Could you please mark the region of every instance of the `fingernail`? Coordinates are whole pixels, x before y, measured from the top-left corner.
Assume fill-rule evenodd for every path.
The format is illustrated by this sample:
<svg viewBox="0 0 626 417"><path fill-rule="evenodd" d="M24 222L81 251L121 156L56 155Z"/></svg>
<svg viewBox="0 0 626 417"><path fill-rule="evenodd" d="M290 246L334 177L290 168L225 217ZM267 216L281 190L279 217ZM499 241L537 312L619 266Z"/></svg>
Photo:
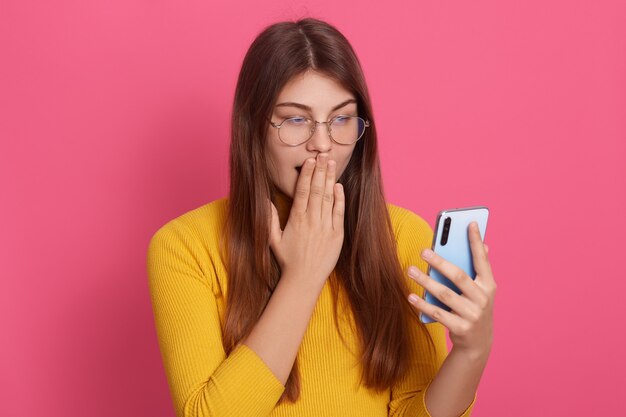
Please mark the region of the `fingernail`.
<svg viewBox="0 0 626 417"><path fill-rule="evenodd" d="M422 257L426 259L431 259L433 257L434 253L429 249L424 249L422 253Z"/></svg>
<svg viewBox="0 0 626 417"><path fill-rule="evenodd" d="M419 297L418 297L414 294L410 294L408 298L410 302L414 304L418 302Z"/></svg>
<svg viewBox="0 0 626 417"><path fill-rule="evenodd" d="M419 277L420 274L419 269L414 266L410 266L408 270L409 275L410 275L415 278Z"/></svg>

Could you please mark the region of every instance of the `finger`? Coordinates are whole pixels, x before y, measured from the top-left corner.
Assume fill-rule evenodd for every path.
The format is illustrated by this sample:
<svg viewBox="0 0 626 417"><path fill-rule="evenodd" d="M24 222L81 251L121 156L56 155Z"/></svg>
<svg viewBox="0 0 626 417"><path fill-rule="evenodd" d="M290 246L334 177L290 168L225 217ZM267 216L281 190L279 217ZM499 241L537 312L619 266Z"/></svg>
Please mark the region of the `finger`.
<svg viewBox="0 0 626 417"><path fill-rule="evenodd" d="M322 203L322 219L325 221L332 221L332 215L334 200L334 185L336 182L336 162L333 160L329 160L327 166L327 171L325 183L325 189L323 198Z"/></svg>
<svg viewBox="0 0 626 417"><path fill-rule="evenodd" d="M306 213L308 203L311 180L315 166L315 159L310 158L305 161L301 169L301 172L298 178L290 215L294 214L302 216Z"/></svg>
<svg viewBox="0 0 626 417"><path fill-rule="evenodd" d="M472 222L468 228L469 238L473 261L474 269L483 281L493 281L491 267L487 256L487 252L483 243L478 226L476 222Z"/></svg>
<svg viewBox="0 0 626 417"><path fill-rule="evenodd" d="M315 168L311 182L307 212L317 217L321 217L321 207L324 194L327 168L328 156L327 154L318 154Z"/></svg>
<svg viewBox="0 0 626 417"><path fill-rule="evenodd" d="M270 236L270 247L274 248L280 241L282 237L282 231L280 227L280 223L278 214L277 209L274 204L270 200L271 206L271 213Z"/></svg>
<svg viewBox="0 0 626 417"><path fill-rule="evenodd" d="M430 317L443 325L453 333L457 333L463 324L463 319L457 315L454 314L429 303L415 294L410 294L408 298L409 301L414 308Z"/></svg>
<svg viewBox="0 0 626 417"><path fill-rule="evenodd" d="M481 306L486 300L486 296L482 290L464 270L446 260L429 249L425 249L422 253L422 258L432 267L436 269L457 286L464 296L473 301L478 302Z"/></svg>
<svg viewBox="0 0 626 417"><path fill-rule="evenodd" d="M343 232L344 226L345 199L345 197L343 186L341 183L336 183L334 186L334 193L333 220L333 228L334 230Z"/></svg>
<svg viewBox="0 0 626 417"><path fill-rule="evenodd" d="M486 245L488 244L484 244L485 250L488 255L489 250L488 246Z"/></svg>
<svg viewBox="0 0 626 417"><path fill-rule="evenodd" d="M440 301L452 309L456 313L462 317L471 318L478 312L470 300L465 297L461 296L451 289L444 285L434 280L414 267L410 267L408 271L410 277L423 287L427 291L434 296Z"/></svg>

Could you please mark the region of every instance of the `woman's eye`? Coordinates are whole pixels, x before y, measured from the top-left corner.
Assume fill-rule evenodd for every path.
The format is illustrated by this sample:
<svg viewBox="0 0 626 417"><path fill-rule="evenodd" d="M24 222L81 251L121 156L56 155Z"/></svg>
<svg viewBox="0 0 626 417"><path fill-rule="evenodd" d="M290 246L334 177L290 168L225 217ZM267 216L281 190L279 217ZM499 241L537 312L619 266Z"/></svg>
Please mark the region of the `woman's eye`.
<svg viewBox="0 0 626 417"><path fill-rule="evenodd" d="M333 123L333 124L337 125L337 126L346 124L350 119L350 117L348 116L338 116L334 118Z"/></svg>
<svg viewBox="0 0 626 417"><path fill-rule="evenodd" d="M302 125L306 124L307 119L302 117L294 117L287 119L286 122L293 125Z"/></svg>

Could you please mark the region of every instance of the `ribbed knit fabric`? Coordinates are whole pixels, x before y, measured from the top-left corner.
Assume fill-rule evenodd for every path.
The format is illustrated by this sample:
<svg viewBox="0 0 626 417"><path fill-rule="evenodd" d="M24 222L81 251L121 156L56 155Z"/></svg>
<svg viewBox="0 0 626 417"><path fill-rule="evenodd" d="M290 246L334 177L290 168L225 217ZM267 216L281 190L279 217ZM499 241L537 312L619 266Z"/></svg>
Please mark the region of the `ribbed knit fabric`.
<svg viewBox="0 0 626 417"><path fill-rule="evenodd" d="M447 354L444 327L437 323L426 325L436 346L436 361L431 359L426 338L416 330L410 334L417 353L405 378L380 394L359 384L358 340L351 331L345 315L340 316L339 325L348 346L341 341L333 315L333 301L329 282L323 288L298 353L301 387L300 397L296 403L277 403L285 388L254 351L241 343L227 358L223 347L221 325L224 319L227 288L227 273L218 246L226 215L227 199L220 199L188 212L164 225L153 235L148 249L147 264L151 297L158 339L175 410L177 417L215 416L220 417L302 417L339 416L344 417L429 416L424 403L424 393ZM425 272L428 265L419 257L423 248L430 247L433 233L429 225L420 217L408 210L388 203L388 209L395 233L400 263L404 271L413 264ZM283 225L289 207L282 201L277 204ZM406 276L411 290L421 296L424 290ZM468 416L476 398L462 416Z"/></svg>

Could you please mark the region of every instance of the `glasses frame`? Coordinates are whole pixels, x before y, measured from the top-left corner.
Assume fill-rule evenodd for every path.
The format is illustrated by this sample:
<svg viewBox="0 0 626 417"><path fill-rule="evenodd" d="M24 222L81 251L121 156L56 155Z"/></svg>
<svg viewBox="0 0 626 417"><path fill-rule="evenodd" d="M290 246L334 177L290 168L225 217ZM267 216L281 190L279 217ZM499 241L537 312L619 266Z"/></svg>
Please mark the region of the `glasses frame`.
<svg viewBox="0 0 626 417"><path fill-rule="evenodd" d="M364 136L366 128L370 127L370 123L369 120L366 120L359 116L343 115L340 114L335 116L331 119L325 122L320 122L306 117L300 116L296 116L287 118L278 124L268 119L272 127L276 128L278 131L278 136L280 141L286 145L292 147L299 146L307 142L312 138L315 133L318 124L326 124L327 130L328 135L331 140L339 145L351 145L357 142ZM331 131L331 125L338 117L346 117L357 118L362 120L364 125L363 131L359 137L353 142L347 144L336 141L332 136ZM296 118L303 118L312 122L314 122L313 128L311 130L310 136L302 142L295 144L288 143L283 140L280 135L280 129L285 122Z"/></svg>

